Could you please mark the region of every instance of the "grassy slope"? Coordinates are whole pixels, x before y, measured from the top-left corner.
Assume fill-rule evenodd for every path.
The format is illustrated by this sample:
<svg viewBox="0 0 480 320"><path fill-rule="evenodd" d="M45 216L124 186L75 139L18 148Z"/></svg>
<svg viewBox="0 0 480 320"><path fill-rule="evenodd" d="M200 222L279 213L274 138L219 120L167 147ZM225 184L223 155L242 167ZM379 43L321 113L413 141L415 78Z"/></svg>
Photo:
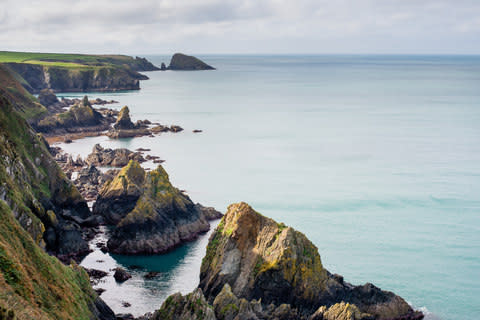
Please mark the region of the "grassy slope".
<svg viewBox="0 0 480 320"><path fill-rule="evenodd" d="M21 63L36 64L48 66L54 66L68 68L90 68L94 69L99 67L112 66L117 66L125 64L130 65L135 64L135 59L129 56L121 55L95 55L73 54L45 53L15 52L0 51L0 63L5 63L9 62L16 63Z"/></svg>
<svg viewBox="0 0 480 320"><path fill-rule="evenodd" d="M0 296L0 315L2 309L13 311L18 319L88 319L93 318L90 309L96 296L90 287L88 277L82 269L75 265L65 266L57 259L44 252L40 246L44 229L42 221L48 219L48 214L37 199L41 198L82 199L77 190L71 185L50 155L45 144L29 126L24 118L20 115L22 104L31 100L31 96L23 96L20 84L0 67L1 80L0 85ZM18 90L18 95L10 95L9 86Z"/></svg>
<svg viewBox="0 0 480 320"><path fill-rule="evenodd" d="M47 113L46 108L39 103L37 99L24 88L21 83L25 81L23 78L11 70L7 67L0 64L0 94L9 100L24 119L29 120L36 119Z"/></svg>
<svg viewBox="0 0 480 320"><path fill-rule="evenodd" d="M95 299L95 295L90 286L88 277L82 269L75 265L65 266L55 258L48 255L36 245L30 236L19 224L15 219L11 210L4 201L0 200L0 252L0 305L15 312L18 319L89 319L91 315L89 307Z"/></svg>

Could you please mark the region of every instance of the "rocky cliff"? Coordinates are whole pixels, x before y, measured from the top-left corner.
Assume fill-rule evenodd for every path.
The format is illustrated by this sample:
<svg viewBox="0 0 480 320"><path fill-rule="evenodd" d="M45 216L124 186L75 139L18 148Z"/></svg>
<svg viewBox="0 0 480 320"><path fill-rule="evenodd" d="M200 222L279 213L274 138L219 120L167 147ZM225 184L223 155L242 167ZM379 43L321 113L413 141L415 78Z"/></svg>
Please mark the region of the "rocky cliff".
<svg viewBox="0 0 480 320"><path fill-rule="evenodd" d="M23 63L6 63L5 65L21 77L24 81L24 87L32 93L38 93L43 89L48 88L58 92L74 92L97 91L140 90L139 80L145 80L149 78L126 66L112 66L86 67L74 68Z"/></svg>
<svg viewBox="0 0 480 320"><path fill-rule="evenodd" d="M28 106L23 105L24 100L2 93L9 90L4 87L5 83L1 81L0 86L0 218L0 297L0 306L7 309L19 319L114 319L113 313L97 296L90 288L88 277L76 264L65 266L56 258L49 255L43 250L47 250L70 261L69 257L73 257L88 252L87 244L83 237L79 223L90 216L86 203L73 185L65 176L49 153L49 148L42 136L35 133L18 110L26 110Z"/></svg>
<svg viewBox="0 0 480 320"><path fill-rule="evenodd" d="M317 248L301 233L285 225L263 216L255 211L246 202L230 205L227 212L210 239L205 257L202 262L199 287L209 305L214 309L216 319L299 319L320 320L415 319L423 319L423 314L414 311L402 298L391 292L384 291L368 283L361 286L355 286L344 281L342 276L332 274L323 267ZM172 310L166 302L156 314L161 319L172 319L171 314L179 314L179 310ZM204 310L204 303L200 300L199 309Z"/></svg>
<svg viewBox="0 0 480 320"><path fill-rule="evenodd" d="M108 222L117 225L108 242L108 247L113 253L132 254L152 254L165 252L184 242L195 239L200 233L208 231L210 227L207 219L218 218L209 213L210 208L205 208L192 202L189 197L170 184L168 175L161 166L150 172L145 172L136 161L130 161L111 182L107 183L101 191L94 207L94 213L102 214Z"/></svg>
<svg viewBox="0 0 480 320"><path fill-rule="evenodd" d="M216 69L207 64L199 59L195 57L186 55L181 53L176 53L172 56L168 70L183 70L187 71L202 70L214 70Z"/></svg>

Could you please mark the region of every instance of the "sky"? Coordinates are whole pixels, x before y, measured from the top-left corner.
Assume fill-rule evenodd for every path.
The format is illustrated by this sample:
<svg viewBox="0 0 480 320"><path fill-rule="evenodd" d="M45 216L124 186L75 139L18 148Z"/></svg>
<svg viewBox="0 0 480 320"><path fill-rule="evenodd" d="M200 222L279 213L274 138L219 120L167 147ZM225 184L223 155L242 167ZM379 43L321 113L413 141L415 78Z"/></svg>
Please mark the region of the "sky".
<svg viewBox="0 0 480 320"><path fill-rule="evenodd" d="M54 52L147 54L167 54L175 52L233 54L329 54L333 53L354 54L370 53L379 54L480 54L480 0L214 0L0 0L0 50Z"/></svg>

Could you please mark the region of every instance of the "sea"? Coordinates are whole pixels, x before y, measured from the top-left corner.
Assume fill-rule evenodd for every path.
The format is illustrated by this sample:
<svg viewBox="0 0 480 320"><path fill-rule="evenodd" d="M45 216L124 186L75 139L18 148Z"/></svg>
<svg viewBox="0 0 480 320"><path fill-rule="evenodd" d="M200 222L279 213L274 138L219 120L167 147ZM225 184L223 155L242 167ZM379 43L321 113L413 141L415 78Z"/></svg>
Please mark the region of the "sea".
<svg viewBox="0 0 480 320"><path fill-rule="evenodd" d="M342 274L346 281L356 284L370 282L383 289L395 292L426 314L426 319L461 320L475 319L480 313L480 56L400 55L197 55L217 71L187 71L144 72L151 80L141 81L141 90L110 93L86 93L92 98L113 99L119 102L108 106L117 109L128 104L133 120L142 120L182 126L185 130L179 133L165 133L152 137L112 140L104 136L87 138L60 145L69 154L86 156L97 142L108 148L150 148L149 154L159 156L174 185L188 193L192 200L225 212L229 204L244 201L263 214L303 232L318 248L324 266L333 273ZM105 240L105 235L99 235L91 244L95 251L82 261L82 266L108 271L109 275L94 287L107 289L101 296L117 313L131 313L136 316L158 309L167 296L176 292L188 293L198 285L200 264L208 241L208 234L167 254L156 256L124 256L101 253L94 244ZM118 266L128 269L134 277L121 285L113 281L112 269ZM157 66L171 58L166 54L146 57ZM159 272L153 279L144 279L149 271ZM58 96L79 97L84 93L65 93Z"/></svg>

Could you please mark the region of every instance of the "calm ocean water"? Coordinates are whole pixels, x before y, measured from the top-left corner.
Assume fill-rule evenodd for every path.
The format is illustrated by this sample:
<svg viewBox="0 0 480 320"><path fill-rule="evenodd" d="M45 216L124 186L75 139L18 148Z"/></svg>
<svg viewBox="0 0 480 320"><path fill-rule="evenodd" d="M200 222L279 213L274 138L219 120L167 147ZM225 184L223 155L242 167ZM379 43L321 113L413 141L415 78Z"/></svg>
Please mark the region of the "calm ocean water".
<svg viewBox="0 0 480 320"><path fill-rule="evenodd" d="M245 201L264 214L304 232L318 247L324 265L332 272L339 273L354 284L369 282L399 294L416 307L428 312L428 319L473 319L480 311L480 56L200 56L219 70L202 72L149 72L150 81L142 81L141 91L91 95L120 101L113 107L129 106L134 120L148 119L166 124L178 124L186 129L182 133L115 141L104 137L88 138L62 147L69 153L87 155L95 142L107 147L148 148L161 157L174 185L187 191L193 200L224 211L229 203ZM198 284L199 266L208 240L204 237L163 257L126 257L105 255L97 251L85 259L84 265L106 270L118 265L133 267L134 278L120 286L110 278L97 286L108 289L102 296L117 312L131 312L136 315L158 308L165 297L176 291L189 292ZM154 280L143 280L146 271L160 271L160 275ZM168 62L168 56L147 57L155 63ZM122 301L131 302L129 309L122 306ZM194 134L192 129L202 129L204 133Z"/></svg>

